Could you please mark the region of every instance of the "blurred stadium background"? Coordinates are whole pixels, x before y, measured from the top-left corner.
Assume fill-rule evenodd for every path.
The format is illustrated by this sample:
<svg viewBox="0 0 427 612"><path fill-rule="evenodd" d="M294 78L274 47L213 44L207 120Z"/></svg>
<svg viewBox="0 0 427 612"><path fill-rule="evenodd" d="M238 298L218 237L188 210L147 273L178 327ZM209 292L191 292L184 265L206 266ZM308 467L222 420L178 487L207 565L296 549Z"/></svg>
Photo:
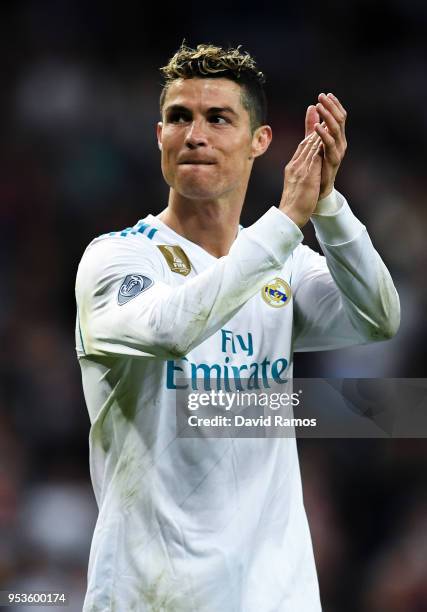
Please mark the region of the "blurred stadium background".
<svg viewBox="0 0 427 612"><path fill-rule="evenodd" d="M255 55L268 78L267 86L274 137L270 151L256 164L242 221L248 225L281 196L283 167L302 136L305 109L321 91L334 91L347 107L349 148L337 185L371 233L400 290L403 316L400 334L389 343L343 351L296 356L296 376L360 377L424 377L426 342L426 176L427 96L426 57L427 5L421 0L301 2L292 7L246 2L202 4L165 2L148 7L139 2L104 3L76 0L4 1L0 9L0 35L2 73L0 163L0 296L0 589L63 589L71 595L70 612L81 610L90 540L97 512L89 480L87 439L89 426L74 349L74 278L78 262L87 243L96 235L133 224L148 213L157 213L166 205L167 189L162 180L154 128L158 118L159 66L164 64L184 38L191 45L201 42L242 45ZM427 608L427 447L424 440L299 440L305 499L312 532L325 612L424 612ZM312 230L307 228L306 241L316 248Z"/></svg>

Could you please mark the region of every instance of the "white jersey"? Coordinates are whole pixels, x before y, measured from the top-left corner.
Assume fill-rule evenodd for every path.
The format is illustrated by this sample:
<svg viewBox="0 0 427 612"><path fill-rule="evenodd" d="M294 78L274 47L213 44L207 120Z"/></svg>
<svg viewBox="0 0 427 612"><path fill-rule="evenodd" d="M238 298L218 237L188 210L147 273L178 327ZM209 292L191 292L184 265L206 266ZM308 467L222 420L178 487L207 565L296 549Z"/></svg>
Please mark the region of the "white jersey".
<svg viewBox="0 0 427 612"><path fill-rule="evenodd" d="M301 244L303 234L291 220L274 206L249 228L240 231L227 256L218 259L176 233L151 214L132 228L96 238L88 247L79 266L76 288L78 309L76 340L85 396L91 421L90 444L91 475L99 511L90 554L85 612L175 611L182 612L318 612L321 608L311 540L304 507L296 445L294 438L179 438L176 431L175 392L183 375L189 380L223 371L246 371L258 379L292 376L293 351L330 349L390 337L399 324L399 301L388 271L372 245L364 226L356 219L342 196L338 194L339 210L330 216L315 215L314 224L325 258ZM278 278L292 290L273 292L271 300L265 295Z"/></svg>

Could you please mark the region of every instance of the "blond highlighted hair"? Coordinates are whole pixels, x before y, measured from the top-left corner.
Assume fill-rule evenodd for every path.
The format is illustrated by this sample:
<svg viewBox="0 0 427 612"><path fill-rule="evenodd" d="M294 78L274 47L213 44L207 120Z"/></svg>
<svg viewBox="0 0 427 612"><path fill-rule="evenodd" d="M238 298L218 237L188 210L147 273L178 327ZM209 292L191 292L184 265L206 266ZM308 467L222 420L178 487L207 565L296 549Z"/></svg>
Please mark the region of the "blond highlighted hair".
<svg viewBox="0 0 427 612"><path fill-rule="evenodd" d="M164 83L160 98L160 107L162 111L168 88L176 79L203 78L226 78L238 83L242 89L242 103L250 116L251 129L253 130L266 123L267 104L263 86L265 82L264 74L259 70L254 59L249 53L241 51L241 45L235 48L224 48L210 44L200 44L194 49L187 46L183 43L166 65L160 69L164 79Z"/></svg>

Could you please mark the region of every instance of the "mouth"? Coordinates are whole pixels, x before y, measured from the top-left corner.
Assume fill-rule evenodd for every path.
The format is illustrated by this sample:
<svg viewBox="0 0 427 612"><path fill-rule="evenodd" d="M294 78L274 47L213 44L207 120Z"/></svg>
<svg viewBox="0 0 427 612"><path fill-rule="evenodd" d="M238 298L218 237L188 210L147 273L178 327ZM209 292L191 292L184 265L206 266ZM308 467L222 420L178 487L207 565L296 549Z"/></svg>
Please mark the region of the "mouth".
<svg viewBox="0 0 427 612"><path fill-rule="evenodd" d="M213 165L217 162L208 161L194 160L188 160L186 161L180 162L179 165Z"/></svg>

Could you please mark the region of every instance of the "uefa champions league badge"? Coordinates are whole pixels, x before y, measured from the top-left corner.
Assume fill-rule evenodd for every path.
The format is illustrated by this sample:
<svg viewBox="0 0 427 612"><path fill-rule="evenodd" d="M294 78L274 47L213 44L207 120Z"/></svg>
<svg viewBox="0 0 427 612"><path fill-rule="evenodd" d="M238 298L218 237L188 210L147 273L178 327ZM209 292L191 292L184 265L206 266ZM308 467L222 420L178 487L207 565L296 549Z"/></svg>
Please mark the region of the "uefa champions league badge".
<svg viewBox="0 0 427 612"><path fill-rule="evenodd" d="M291 298L291 287L287 282L280 278L276 278L271 281L262 288L261 293L263 300L270 306L274 308L280 308L287 305Z"/></svg>
<svg viewBox="0 0 427 612"><path fill-rule="evenodd" d="M126 276L120 287L118 294L118 304L122 305L126 303L153 285L153 280L147 277L140 274L132 274Z"/></svg>

